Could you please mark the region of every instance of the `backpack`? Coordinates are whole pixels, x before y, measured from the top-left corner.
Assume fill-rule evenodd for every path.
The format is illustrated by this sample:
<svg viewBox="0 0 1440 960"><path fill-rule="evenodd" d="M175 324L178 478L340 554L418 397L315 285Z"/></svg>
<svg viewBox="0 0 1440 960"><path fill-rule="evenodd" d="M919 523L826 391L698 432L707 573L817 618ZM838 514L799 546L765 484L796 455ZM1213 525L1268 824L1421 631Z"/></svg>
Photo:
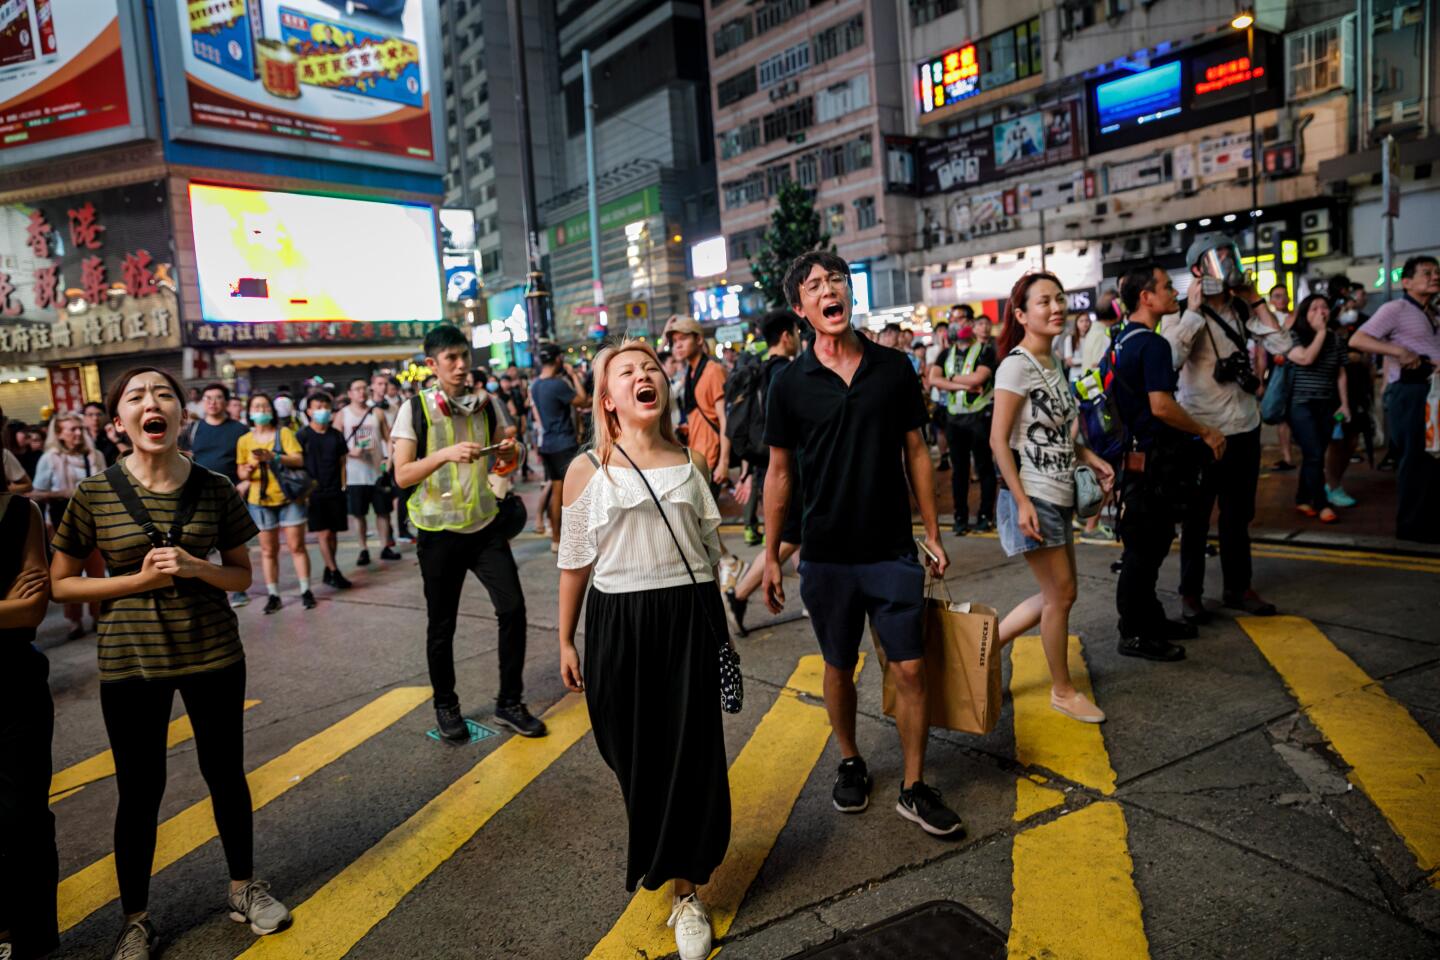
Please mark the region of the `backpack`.
<svg viewBox="0 0 1440 960"><path fill-rule="evenodd" d="M764 442L765 412L765 387L772 364L780 361L778 357L761 363L754 354L743 354L727 380L725 391L726 413L726 435L730 439L732 452L741 459L752 462L764 462L768 455L768 447Z"/></svg>
<svg viewBox="0 0 1440 960"><path fill-rule="evenodd" d="M1110 345L1102 358L1100 370L1087 372L1073 384L1073 388L1078 400L1079 428L1088 448L1108 463L1117 464L1128 449L1130 440L1129 431L1121 419L1113 387L1118 382L1121 389L1129 389L1122 381L1117 381L1116 368L1119 347L1134 334L1146 328L1135 324L1117 340L1112 336Z"/></svg>

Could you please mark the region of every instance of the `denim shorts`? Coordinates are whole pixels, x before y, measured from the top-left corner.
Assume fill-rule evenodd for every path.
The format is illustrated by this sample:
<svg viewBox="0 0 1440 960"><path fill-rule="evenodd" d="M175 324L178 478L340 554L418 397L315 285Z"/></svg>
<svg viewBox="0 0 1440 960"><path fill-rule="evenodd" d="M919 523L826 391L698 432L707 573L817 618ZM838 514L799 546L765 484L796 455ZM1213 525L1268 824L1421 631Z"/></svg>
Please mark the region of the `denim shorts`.
<svg viewBox="0 0 1440 960"><path fill-rule="evenodd" d="M855 564L805 561L800 561L801 593L826 664L845 670L855 667L867 617L888 660L901 661L920 659L924 652L923 623L925 571L915 559L903 557L888 561Z"/></svg>
<svg viewBox="0 0 1440 960"><path fill-rule="evenodd" d="M1059 506L1044 500L1030 498L1036 512L1042 540L1036 540L1024 534L1020 529L1017 503L1009 489L1001 489L998 493L997 504L997 529L1002 548L1009 557L1044 548L1061 547L1071 543L1073 539L1072 519L1074 515L1074 508L1069 506Z"/></svg>
<svg viewBox="0 0 1440 960"><path fill-rule="evenodd" d="M300 526L306 523L307 515L306 507L302 504L288 503L279 507L262 506L247 503L247 507L252 518L259 530L267 531L282 527Z"/></svg>

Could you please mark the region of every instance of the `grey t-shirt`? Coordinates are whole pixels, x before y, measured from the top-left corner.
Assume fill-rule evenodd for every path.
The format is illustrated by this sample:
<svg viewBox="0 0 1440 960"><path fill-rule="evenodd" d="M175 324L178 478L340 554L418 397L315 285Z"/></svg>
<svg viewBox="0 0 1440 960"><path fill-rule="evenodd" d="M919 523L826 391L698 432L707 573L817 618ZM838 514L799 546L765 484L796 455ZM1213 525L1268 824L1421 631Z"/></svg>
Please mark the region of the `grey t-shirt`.
<svg viewBox="0 0 1440 960"><path fill-rule="evenodd" d="M1018 455L1021 483L1027 496L1061 506L1074 506L1075 446L1072 433L1078 411L1066 379L1053 357L1036 358L1018 346L1016 351L1001 361L995 376L995 390L1021 395L1024 399L1012 427L1009 445Z"/></svg>

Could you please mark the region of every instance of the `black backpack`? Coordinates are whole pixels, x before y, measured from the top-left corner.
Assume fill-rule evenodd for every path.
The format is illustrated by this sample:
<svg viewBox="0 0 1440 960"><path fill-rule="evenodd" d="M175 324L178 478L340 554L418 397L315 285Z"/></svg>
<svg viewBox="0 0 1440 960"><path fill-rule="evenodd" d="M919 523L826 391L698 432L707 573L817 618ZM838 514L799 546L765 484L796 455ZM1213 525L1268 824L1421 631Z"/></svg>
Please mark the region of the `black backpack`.
<svg viewBox="0 0 1440 960"><path fill-rule="evenodd" d="M764 442L765 412L765 390L771 365L781 361L777 358L762 363L752 354L743 354L727 380L725 391L726 413L726 435L730 439L732 454L751 463L764 462L768 457L768 447Z"/></svg>

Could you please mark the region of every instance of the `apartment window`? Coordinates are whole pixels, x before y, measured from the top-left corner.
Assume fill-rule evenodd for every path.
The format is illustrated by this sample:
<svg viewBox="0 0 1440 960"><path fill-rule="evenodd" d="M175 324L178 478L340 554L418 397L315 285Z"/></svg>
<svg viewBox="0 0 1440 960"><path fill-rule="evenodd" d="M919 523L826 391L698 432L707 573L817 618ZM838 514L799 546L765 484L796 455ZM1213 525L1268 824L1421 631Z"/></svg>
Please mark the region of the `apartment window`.
<svg viewBox="0 0 1440 960"><path fill-rule="evenodd" d="M804 12L808 5L809 0L771 0L759 8L755 13L755 35L758 36L784 23L795 16Z"/></svg>
<svg viewBox="0 0 1440 960"><path fill-rule="evenodd" d="M819 64L848 52L864 43L863 15L858 14L817 34L812 39L812 63Z"/></svg>
<svg viewBox="0 0 1440 960"><path fill-rule="evenodd" d="M799 184L807 188L814 188L818 181L818 163L817 156L813 153L809 153L798 158L795 165L796 179Z"/></svg>
<svg viewBox="0 0 1440 960"><path fill-rule="evenodd" d="M765 168L766 196L772 196L777 195L781 187L792 179L791 167L789 162Z"/></svg>
<svg viewBox="0 0 1440 960"><path fill-rule="evenodd" d="M957 11L960 7L960 0L909 0L912 26L921 26L947 14Z"/></svg>
<svg viewBox="0 0 1440 960"><path fill-rule="evenodd" d="M1290 98L1307 97L1345 85L1343 21L1336 21L1290 36L1287 40L1287 60L1289 72L1289 87L1288 94Z"/></svg>
<svg viewBox="0 0 1440 960"><path fill-rule="evenodd" d="M744 178L722 184L726 209L735 209L765 199L766 179L764 174L756 172Z"/></svg>
<svg viewBox="0 0 1440 960"><path fill-rule="evenodd" d="M856 212L856 230L864 230L876 226L877 222L876 210L874 197L863 197L854 201Z"/></svg>
<svg viewBox="0 0 1440 960"><path fill-rule="evenodd" d="M476 226L477 236L486 236L495 233L498 229L498 220L494 215L478 218Z"/></svg>
<svg viewBox="0 0 1440 960"><path fill-rule="evenodd" d="M728 249L729 259L731 263L745 260L758 251L764 240L766 228L754 228L733 234L728 238Z"/></svg>
<svg viewBox="0 0 1440 960"><path fill-rule="evenodd" d="M758 69L760 89L766 89L802 72L810 65L811 44L807 41L789 48L760 62Z"/></svg>
<svg viewBox="0 0 1440 960"><path fill-rule="evenodd" d="M761 134L760 123L758 119L753 119L746 123L721 135L721 144L720 153L722 159L731 159L759 146L761 142Z"/></svg>
<svg viewBox="0 0 1440 960"><path fill-rule="evenodd" d="M481 273L487 275L493 275L503 271L503 262L501 249L497 247L489 250L481 251Z"/></svg>
<svg viewBox="0 0 1440 960"><path fill-rule="evenodd" d="M872 160L872 149L870 133L865 133L855 138L826 146L817 151L819 158L819 174L822 180L843 176L849 173L870 167Z"/></svg>
<svg viewBox="0 0 1440 960"><path fill-rule="evenodd" d="M826 207L825 222L827 232L832 236L843 235L845 228L844 207L840 203Z"/></svg>
<svg viewBox="0 0 1440 960"><path fill-rule="evenodd" d="M824 123L869 105L870 101L868 74L860 74L842 83L833 85L815 95L815 118L817 122Z"/></svg>
<svg viewBox="0 0 1440 960"><path fill-rule="evenodd" d="M1043 51L1040 35L1040 18L1036 17L991 36L980 42L981 73L980 82L981 90L988 90L1043 73Z"/></svg>
<svg viewBox="0 0 1440 960"><path fill-rule="evenodd" d="M713 34L714 55L718 57L726 54L742 45L754 36L753 23L751 15L747 13L720 26Z"/></svg>
<svg viewBox="0 0 1440 960"><path fill-rule="evenodd" d="M757 85L755 68L751 67L738 74L720 82L717 86L718 103L721 108L739 101L752 94L758 89Z"/></svg>
<svg viewBox="0 0 1440 960"><path fill-rule="evenodd" d="M810 127L814 122L814 100L810 97L805 97L768 114L762 118L762 124L764 140L767 144L778 140L785 139Z"/></svg>

